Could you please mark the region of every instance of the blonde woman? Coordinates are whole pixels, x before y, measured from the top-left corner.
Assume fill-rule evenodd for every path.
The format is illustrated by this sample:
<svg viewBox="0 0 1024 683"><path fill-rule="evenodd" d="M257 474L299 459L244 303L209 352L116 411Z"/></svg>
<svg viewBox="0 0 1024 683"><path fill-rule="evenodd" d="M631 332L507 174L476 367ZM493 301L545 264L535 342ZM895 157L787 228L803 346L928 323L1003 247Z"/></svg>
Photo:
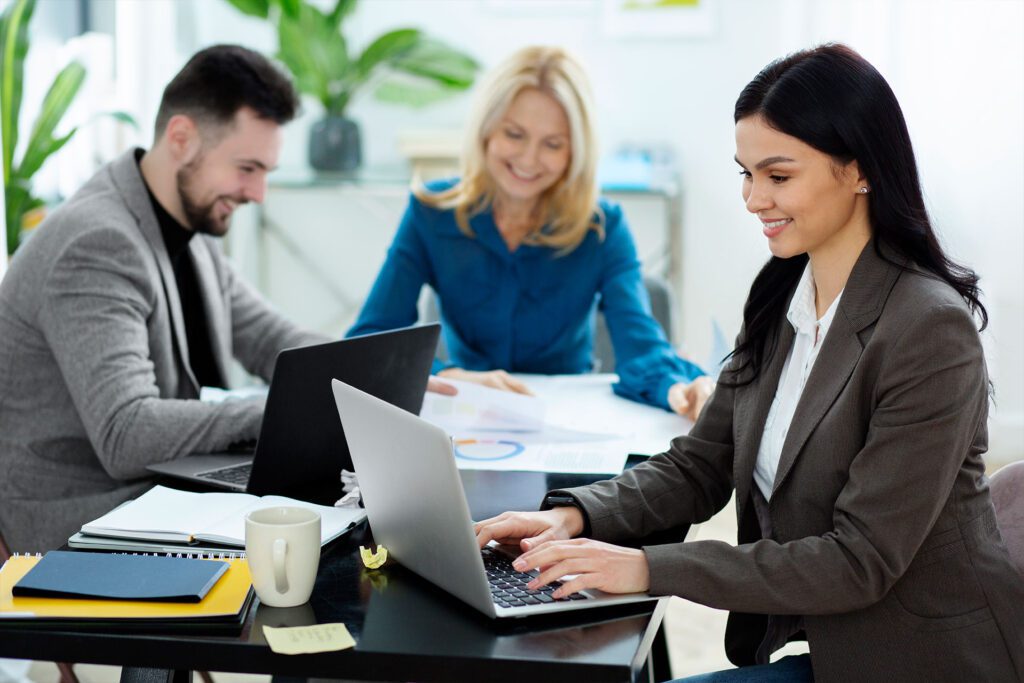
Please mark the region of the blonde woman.
<svg viewBox="0 0 1024 683"><path fill-rule="evenodd" d="M588 81L578 62L560 48L530 47L518 51L496 69L481 90L468 123L461 178L416 187L381 272L350 335L396 328L416 322L419 290L425 283L437 292L451 363L435 362L435 374L528 394L529 389L508 372L551 374L588 372L592 366L592 319L595 303L605 315L615 353L620 382L613 389L620 395L696 418L713 384L698 366L677 357L651 313L633 240L619 206L598 197L596 178L597 149Z"/></svg>

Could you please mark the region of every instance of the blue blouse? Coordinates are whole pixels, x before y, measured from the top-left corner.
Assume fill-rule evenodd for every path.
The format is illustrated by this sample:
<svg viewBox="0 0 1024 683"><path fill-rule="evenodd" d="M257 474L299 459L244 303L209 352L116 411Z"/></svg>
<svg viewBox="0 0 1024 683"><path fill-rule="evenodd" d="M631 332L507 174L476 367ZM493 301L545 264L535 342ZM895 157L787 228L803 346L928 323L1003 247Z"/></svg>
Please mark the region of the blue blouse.
<svg viewBox="0 0 1024 683"><path fill-rule="evenodd" d="M512 372L547 374L585 373L591 371L595 307L603 312L613 345L620 382L612 388L620 396L668 409L667 391L674 382L688 382L705 373L699 367L676 356L651 311L634 243L619 206L603 199L599 203L605 217L603 240L592 230L575 250L560 257L554 248L524 244L510 253L489 210L469 220L475 237L468 237L459 230L453 210L431 208L412 197L380 272L355 325L347 333L352 336L413 325L418 319L417 305L422 285L428 284L438 296L443 327L451 362L435 361L434 372L451 366L480 371L502 369ZM449 186L449 182L428 186L434 192Z"/></svg>

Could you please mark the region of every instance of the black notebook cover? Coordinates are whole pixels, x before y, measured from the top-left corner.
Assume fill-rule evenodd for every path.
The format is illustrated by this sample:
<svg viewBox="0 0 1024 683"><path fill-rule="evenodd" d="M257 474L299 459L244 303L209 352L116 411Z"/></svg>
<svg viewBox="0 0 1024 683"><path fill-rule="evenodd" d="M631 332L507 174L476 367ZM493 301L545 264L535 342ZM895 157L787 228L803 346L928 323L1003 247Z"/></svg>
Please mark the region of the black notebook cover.
<svg viewBox="0 0 1024 683"><path fill-rule="evenodd" d="M228 562L170 557L60 551L50 551L12 588L12 595L20 597L38 597L156 601L163 602L200 602L228 568Z"/></svg>

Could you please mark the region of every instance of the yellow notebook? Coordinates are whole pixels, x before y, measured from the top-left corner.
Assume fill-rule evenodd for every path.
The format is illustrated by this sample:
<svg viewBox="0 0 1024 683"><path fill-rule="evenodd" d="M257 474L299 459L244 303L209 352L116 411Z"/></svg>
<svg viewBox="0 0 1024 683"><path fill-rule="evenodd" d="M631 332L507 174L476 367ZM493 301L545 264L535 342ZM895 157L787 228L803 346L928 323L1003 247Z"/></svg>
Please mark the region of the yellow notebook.
<svg viewBox="0 0 1024 683"><path fill-rule="evenodd" d="M26 556L11 557L0 569L0 626L26 621L36 626L45 622L56 625L72 623L78 625L124 623L134 624L150 622L167 625L176 623L189 624L228 622L240 625L252 597L251 577L246 559L226 559L230 567L200 603L179 603L112 600L16 597L12 596L12 588L42 557Z"/></svg>

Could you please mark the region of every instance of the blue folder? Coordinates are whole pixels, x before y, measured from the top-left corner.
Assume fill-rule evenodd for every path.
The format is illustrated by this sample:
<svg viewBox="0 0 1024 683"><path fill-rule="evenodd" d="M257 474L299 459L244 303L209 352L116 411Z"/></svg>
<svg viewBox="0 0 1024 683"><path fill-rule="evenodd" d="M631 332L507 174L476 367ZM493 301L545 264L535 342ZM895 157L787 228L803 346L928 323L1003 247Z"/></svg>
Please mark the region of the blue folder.
<svg viewBox="0 0 1024 683"><path fill-rule="evenodd" d="M12 595L19 597L39 597L177 602L200 602L228 568L228 563L214 560L153 556L60 551L50 551L12 588Z"/></svg>

